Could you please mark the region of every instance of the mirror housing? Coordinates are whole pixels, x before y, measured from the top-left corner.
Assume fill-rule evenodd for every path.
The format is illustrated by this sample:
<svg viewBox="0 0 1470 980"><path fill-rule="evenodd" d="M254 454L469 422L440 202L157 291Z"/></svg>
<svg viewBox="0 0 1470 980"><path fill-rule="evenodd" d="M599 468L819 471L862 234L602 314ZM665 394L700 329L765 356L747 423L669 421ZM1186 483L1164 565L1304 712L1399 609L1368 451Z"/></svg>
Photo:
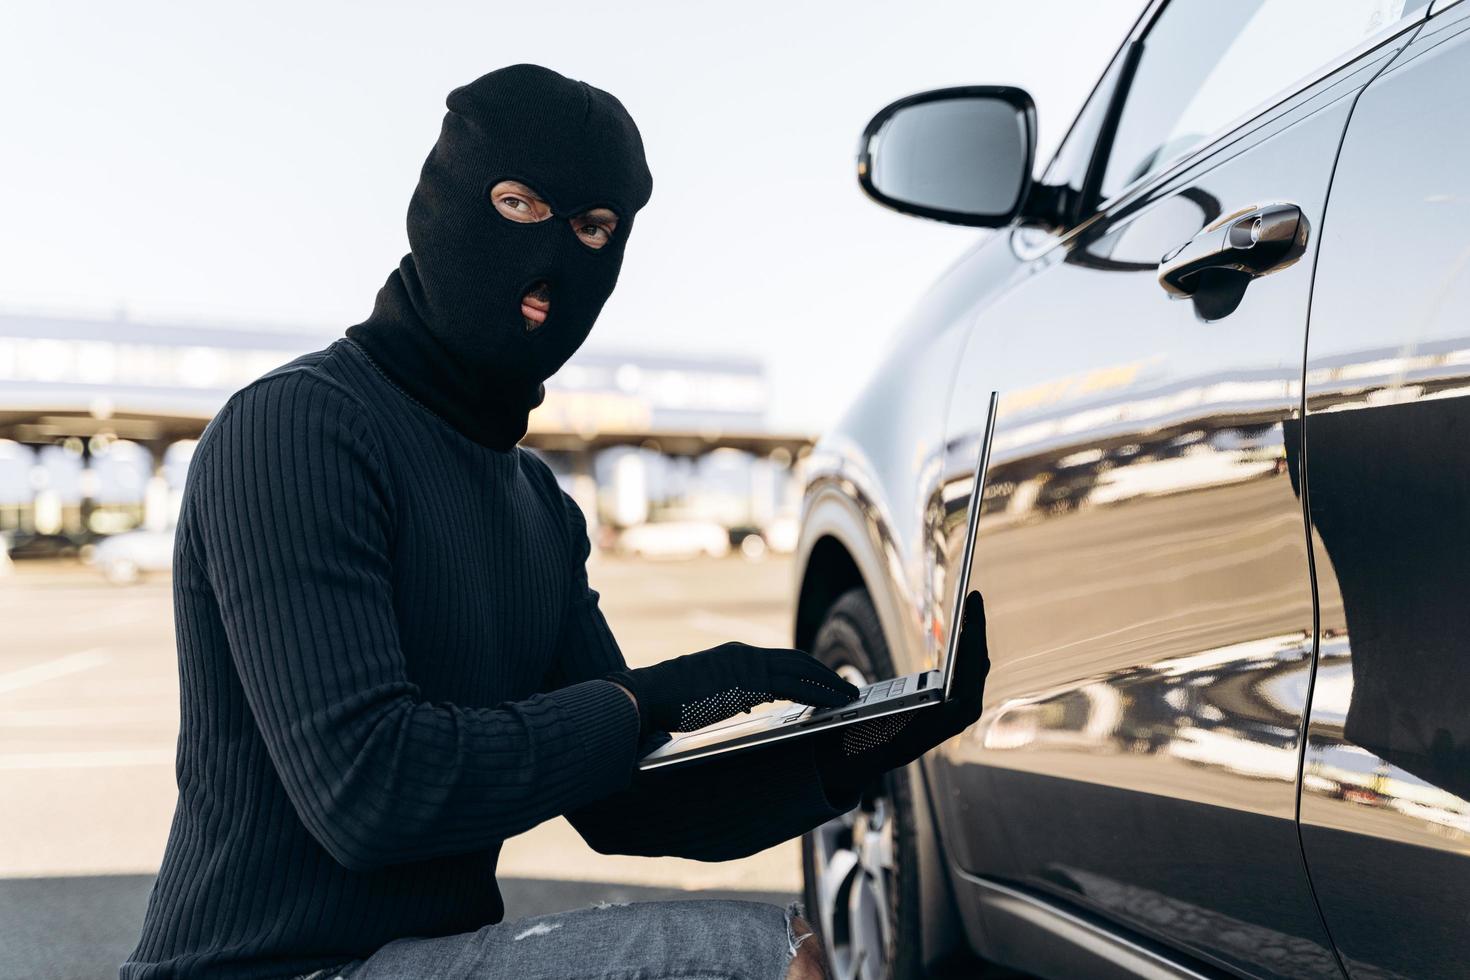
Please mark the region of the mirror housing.
<svg viewBox="0 0 1470 980"><path fill-rule="evenodd" d="M1022 213L1031 190L1036 137L1036 115L1033 101L1025 90L1008 86L964 86L926 91L897 100L877 113L864 130L858 150L858 177L861 188L876 202L901 212L940 221L976 227L1002 227Z"/></svg>

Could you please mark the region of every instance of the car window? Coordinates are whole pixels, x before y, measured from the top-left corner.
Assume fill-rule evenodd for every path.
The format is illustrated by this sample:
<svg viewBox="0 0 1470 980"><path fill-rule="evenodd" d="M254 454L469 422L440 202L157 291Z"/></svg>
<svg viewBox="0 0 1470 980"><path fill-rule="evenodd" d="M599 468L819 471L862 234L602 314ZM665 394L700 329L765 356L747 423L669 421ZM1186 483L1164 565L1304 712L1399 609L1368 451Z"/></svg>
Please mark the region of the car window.
<svg viewBox="0 0 1470 980"><path fill-rule="evenodd" d="M1163 9L1143 40L1143 49L1115 133L1112 147L1100 187L1103 201L1112 198L1131 183L1166 166L1227 124L1395 21L1427 5L1429 0L1174 0Z"/></svg>
<svg viewBox="0 0 1470 980"><path fill-rule="evenodd" d="M1098 137L1105 127L1109 107L1126 59L1126 46L1117 52L1073 122L1050 163L1042 174L1042 182L1049 185L1067 187L1076 194L1081 194Z"/></svg>

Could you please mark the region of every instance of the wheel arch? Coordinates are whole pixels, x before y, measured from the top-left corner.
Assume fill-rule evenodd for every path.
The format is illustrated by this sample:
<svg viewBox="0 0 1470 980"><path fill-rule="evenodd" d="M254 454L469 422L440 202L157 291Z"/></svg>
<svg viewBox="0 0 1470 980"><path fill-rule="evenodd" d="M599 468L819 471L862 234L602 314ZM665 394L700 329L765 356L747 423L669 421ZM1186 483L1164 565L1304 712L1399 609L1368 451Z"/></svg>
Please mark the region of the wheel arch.
<svg viewBox="0 0 1470 980"><path fill-rule="evenodd" d="M862 508L835 484L818 482L808 490L797 554L797 582L793 629L793 647L809 651L828 609L839 596L853 587L864 587L874 604L885 639L897 669L907 673L923 668L922 638L915 630L905 629L900 596L906 595L903 582L890 579L882 545L886 532L870 514L875 508Z"/></svg>
<svg viewBox="0 0 1470 980"><path fill-rule="evenodd" d="M836 535L826 534L815 542L804 569L797 600L794 629L794 647L810 651L827 612L840 596L853 588L862 587L871 595L872 591L846 545Z"/></svg>

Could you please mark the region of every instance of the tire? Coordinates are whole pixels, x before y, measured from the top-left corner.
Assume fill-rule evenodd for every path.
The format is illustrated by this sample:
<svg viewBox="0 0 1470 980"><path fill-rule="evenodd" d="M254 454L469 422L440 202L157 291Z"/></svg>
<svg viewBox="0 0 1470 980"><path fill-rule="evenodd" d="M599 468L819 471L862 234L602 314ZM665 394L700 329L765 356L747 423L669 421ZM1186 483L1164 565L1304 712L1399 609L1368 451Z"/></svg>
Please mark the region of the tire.
<svg viewBox="0 0 1470 980"><path fill-rule="evenodd" d="M885 775L867 790L858 808L813 830L802 838L804 897L809 918L829 953L834 980L915 980L924 976L920 919L919 860L911 782L902 771ZM855 588L839 596L818 631L812 654L856 684L896 675L873 603L865 589Z"/></svg>

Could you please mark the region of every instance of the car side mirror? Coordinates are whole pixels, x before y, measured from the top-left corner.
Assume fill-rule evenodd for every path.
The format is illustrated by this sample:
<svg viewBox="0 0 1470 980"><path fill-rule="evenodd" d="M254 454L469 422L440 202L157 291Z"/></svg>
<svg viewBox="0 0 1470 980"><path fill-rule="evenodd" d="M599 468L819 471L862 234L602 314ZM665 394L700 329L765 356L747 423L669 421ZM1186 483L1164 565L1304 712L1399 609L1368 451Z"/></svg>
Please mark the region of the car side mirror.
<svg viewBox="0 0 1470 980"><path fill-rule="evenodd" d="M1029 192L1035 149L1036 118L1033 100L1023 89L1006 86L966 86L922 92L896 101L877 113L864 131L859 147L858 175L861 188L876 202L904 213L968 226L999 227L1010 223L1021 212Z"/></svg>

